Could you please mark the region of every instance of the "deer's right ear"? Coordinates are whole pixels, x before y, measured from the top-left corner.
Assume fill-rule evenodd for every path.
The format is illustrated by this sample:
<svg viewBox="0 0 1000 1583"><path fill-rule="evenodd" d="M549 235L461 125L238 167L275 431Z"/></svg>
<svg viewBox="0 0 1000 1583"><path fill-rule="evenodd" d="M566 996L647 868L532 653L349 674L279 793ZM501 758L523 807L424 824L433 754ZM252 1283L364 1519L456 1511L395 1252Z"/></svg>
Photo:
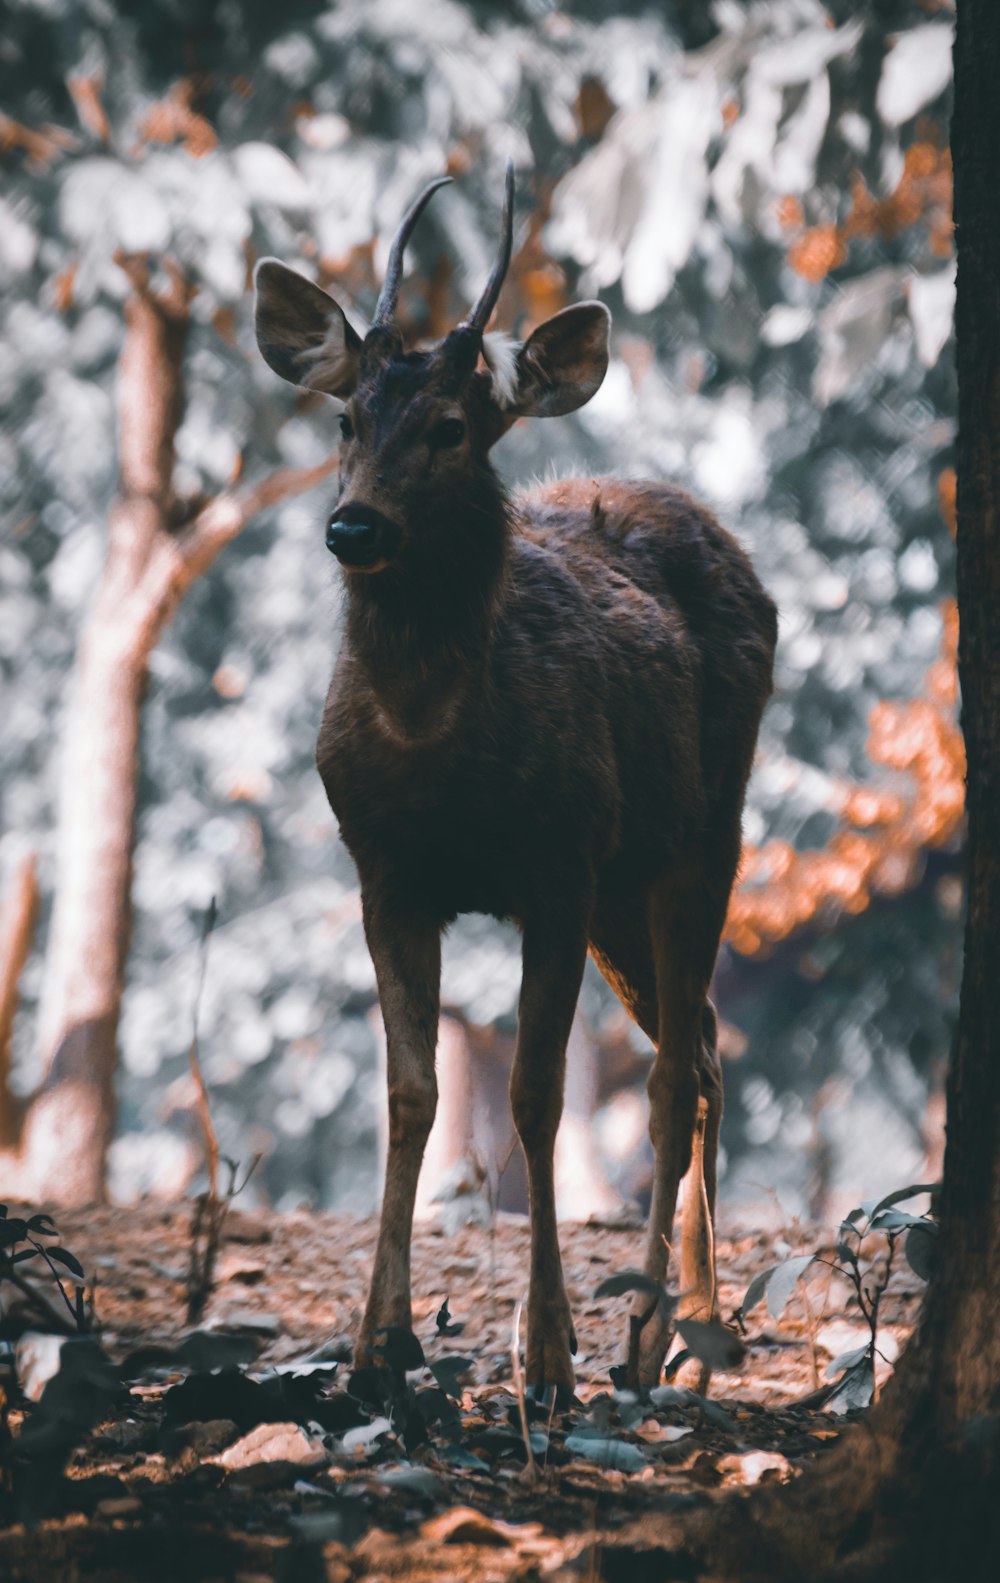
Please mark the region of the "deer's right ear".
<svg viewBox="0 0 1000 1583"><path fill-rule="evenodd" d="M324 290L273 258L262 259L255 268L255 325L258 347L267 364L280 376L293 384L347 400L358 383L362 342L335 301Z"/></svg>

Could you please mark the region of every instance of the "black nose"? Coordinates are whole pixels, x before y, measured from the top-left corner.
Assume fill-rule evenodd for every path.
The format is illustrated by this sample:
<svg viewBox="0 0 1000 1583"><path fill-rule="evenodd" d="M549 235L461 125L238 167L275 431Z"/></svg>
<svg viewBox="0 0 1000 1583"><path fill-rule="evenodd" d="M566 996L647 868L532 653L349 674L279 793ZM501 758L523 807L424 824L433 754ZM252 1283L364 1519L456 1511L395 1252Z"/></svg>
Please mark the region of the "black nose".
<svg viewBox="0 0 1000 1583"><path fill-rule="evenodd" d="M344 565L361 567L373 564L378 557L378 532L376 527L367 523L345 522L335 518L329 522L326 532L326 546Z"/></svg>

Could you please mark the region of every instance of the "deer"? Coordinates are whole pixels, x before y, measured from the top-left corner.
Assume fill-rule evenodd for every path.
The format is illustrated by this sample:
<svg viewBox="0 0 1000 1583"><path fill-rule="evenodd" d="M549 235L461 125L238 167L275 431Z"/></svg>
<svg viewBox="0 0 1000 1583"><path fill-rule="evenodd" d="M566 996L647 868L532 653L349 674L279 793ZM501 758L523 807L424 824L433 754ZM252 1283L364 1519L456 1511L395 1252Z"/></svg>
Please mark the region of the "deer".
<svg viewBox="0 0 1000 1583"><path fill-rule="evenodd" d="M487 283L467 316L435 345L407 349L396 316L405 247L431 196L450 179L432 181L407 211L392 242L372 322L362 337L330 294L273 258L255 266L255 330L261 356L283 380L342 402L339 492L324 537L344 576L344 631L317 738L318 773L359 877L363 920L387 1039L388 1143L380 1226L354 1363L373 1363L388 1327L411 1328L410 1247L418 1173L435 1114L442 932L463 912L514 921L522 937L522 978L509 1102L528 1168L530 1224L525 1379L535 1393L573 1394L576 1339L561 1266L552 1159L563 1100L566 1047L588 953L654 1048L647 1086L654 1167L644 1271L650 1282L666 1281L681 1179L680 1316L715 1317L714 1228L722 1075L709 988L741 849L742 808L763 708L771 689L777 613L740 544L693 498L668 482L571 477L509 495L489 458L492 448L519 418L553 418L578 410L599 390L610 360L610 311L598 300L567 305L520 341L488 328L513 256L514 172L508 161L499 246ZM644 1314L637 1373L644 1385L658 1382L674 1328L668 1304Z"/></svg>

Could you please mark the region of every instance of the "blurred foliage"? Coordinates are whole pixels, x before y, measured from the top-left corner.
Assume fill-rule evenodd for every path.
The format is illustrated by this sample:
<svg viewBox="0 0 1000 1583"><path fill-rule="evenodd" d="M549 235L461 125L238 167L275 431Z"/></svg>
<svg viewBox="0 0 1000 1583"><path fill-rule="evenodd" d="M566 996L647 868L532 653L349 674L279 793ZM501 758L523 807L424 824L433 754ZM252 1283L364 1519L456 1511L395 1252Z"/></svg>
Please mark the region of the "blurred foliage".
<svg viewBox="0 0 1000 1583"><path fill-rule="evenodd" d="M8 8L0 51L0 404L0 662L5 700L0 869L36 844L51 896L54 769L79 620L101 561L104 518L115 487L115 370L127 284L114 249L173 258L197 287L177 469L186 492L213 491L245 470L321 461L333 431L331 404L280 388L253 348L247 286L254 259L275 253L335 291L359 324L373 304L389 237L413 192L445 168L458 177L416 232L402 308L411 335L439 334L478 290L495 242L504 159L518 167L518 246L499 322L520 331L576 296L600 293L615 315L612 368L599 395L573 420L517 426L496 459L512 483L553 469L674 478L708 501L747 544L782 613L779 667L745 822L751 857L718 977L722 1010L749 1038L730 1074L729 1185L744 1196L777 1181L797 1208L814 1165L872 1191L918 1161L928 1073L947 1051L956 986L961 747L954 725L950 442L954 409L947 106L951 34L949 7L910 0L647 5L538 0L350 0L321 4L170 0L23 0ZM190 594L156 657L146 715L133 954L122 1029L122 1110L113 1171L120 1191L181 1186L191 1170L186 1022L201 913L213 893L224 898L202 1018L202 1049L224 1151L269 1154L260 1179L274 1198L369 1206L377 1088L372 989L352 876L312 765L314 735L338 638L338 583L322 541L324 493L259 519ZM519 977L512 933L474 918L458 925L446 947L445 1000L476 1023L511 1022ZM42 971L30 962L16 1048L21 1086L33 1081L31 1027ZM599 1033L617 1017L602 986L588 977L583 1010ZM613 1107L598 1130L612 1157L627 1154Z"/></svg>

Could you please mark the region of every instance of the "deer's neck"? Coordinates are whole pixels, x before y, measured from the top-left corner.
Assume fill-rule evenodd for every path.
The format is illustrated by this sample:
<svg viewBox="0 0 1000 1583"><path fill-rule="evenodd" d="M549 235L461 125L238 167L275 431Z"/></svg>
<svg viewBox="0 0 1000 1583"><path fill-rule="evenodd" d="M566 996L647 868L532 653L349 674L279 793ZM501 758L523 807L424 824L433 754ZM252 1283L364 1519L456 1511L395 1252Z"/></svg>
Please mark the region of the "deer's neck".
<svg viewBox="0 0 1000 1583"><path fill-rule="evenodd" d="M509 509L499 492L488 510L477 502L474 508L455 512L455 533L410 536L410 553L382 573L349 577L346 638L359 683L368 695L376 722L383 735L403 746L445 738L480 697L496 628L507 596L512 525Z"/></svg>

